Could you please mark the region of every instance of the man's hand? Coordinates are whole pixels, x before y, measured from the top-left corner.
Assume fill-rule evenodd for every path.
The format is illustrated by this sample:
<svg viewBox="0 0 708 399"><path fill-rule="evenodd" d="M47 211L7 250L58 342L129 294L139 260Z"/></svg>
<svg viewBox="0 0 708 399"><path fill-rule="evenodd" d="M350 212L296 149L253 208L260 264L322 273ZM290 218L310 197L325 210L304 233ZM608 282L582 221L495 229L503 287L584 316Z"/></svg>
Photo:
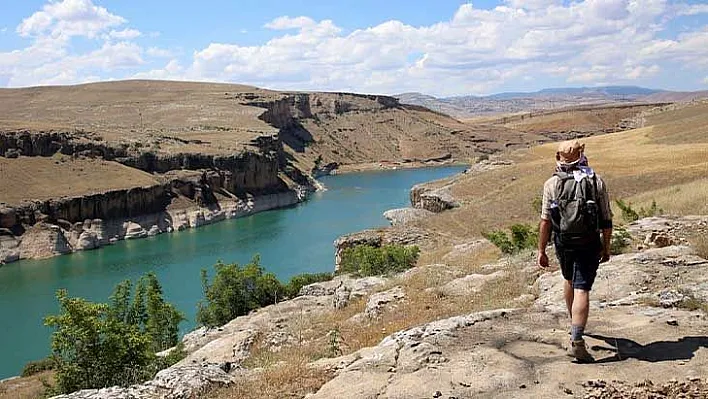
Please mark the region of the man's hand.
<svg viewBox="0 0 708 399"><path fill-rule="evenodd" d="M540 251L538 255L538 264L541 268L545 268L549 267L549 262L548 257L546 253L542 251Z"/></svg>
<svg viewBox="0 0 708 399"><path fill-rule="evenodd" d="M600 255L600 261L598 262L603 263L608 262L610 258L610 252L608 248L603 248Z"/></svg>

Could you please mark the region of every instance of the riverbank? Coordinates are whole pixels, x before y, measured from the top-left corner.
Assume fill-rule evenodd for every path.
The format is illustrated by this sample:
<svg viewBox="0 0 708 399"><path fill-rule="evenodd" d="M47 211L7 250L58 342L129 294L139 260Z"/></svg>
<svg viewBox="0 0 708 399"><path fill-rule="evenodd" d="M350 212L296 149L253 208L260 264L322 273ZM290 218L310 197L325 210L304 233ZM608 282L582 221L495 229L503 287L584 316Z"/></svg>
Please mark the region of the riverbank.
<svg viewBox="0 0 708 399"><path fill-rule="evenodd" d="M68 223L53 224L46 221L39 222L30 227L17 239L11 236L5 236L0 241L0 265L27 259L43 259L76 252L97 249L124 240L138 239L195 228L226 220L243 217L268 210L277 209L295 205L306 200L311 189L300 186L284 192L257 196L250 196L244 199L234 198L225 199L206 207L200 206L172 209L154 213L116 219L94 219L72 224Z"/></svg>
<svg viewBox="0 0 708 399"><path fill-rule="evenodd" d="M162 284L167 299L185 313L189 321L182 326L182 334L194 328L195 305L203 296L200 280L200 269L210 270L217 261L244 264L250 261L254 254L260 254L262 266L282 280L304 273L332 272L333 268L334 249L332 244L337 238L350 232L388 226L388 222L382 215L387 209L409 206L409 190L416 184L461 173L465 167L449 167L329 176L320 179L328 190L312 193L308 201L293 206L256 213L171 234L163 234L143 239L123 240L94 251L83 251L42 260L26 260L0 268L0 313L13 322L11 329L0 330L0 341L17 343L0 360L0 377L17 374L25 362L42 358L48 351L50 330L41 324L45 316L56 312L55 291L61 288L67 289L70 295L94 301L106 301L115 284L126 279L135 280L148 271L154 271Z"/></svg>

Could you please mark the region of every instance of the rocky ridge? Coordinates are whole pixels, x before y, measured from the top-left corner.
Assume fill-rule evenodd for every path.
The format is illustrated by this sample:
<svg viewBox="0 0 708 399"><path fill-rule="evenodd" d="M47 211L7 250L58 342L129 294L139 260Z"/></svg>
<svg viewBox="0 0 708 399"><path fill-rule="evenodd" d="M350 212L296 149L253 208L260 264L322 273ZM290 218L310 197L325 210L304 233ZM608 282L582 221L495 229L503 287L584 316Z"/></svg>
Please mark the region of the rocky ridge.
<svg viewBox="0 0 708 399"><path fill-rule="evenodd" d="M708 260L697 255L693 248L682 244L654 247L614 257L600 268L596 287L591 297L591 316L586 339L598 363L589 365L573 364L565 355L568 338L566 311L563 304L560 272L540 273L528 254L485 265L473 273L460 276L458 269L444 264L417 267L399 276L359 279L341 276L331 281L304 287L298 297L238 318L221 328L197 330L183 338L190 357L162 373L155 381L129 388L79 392L63 398L97 398L198 397L213 388L231 384L260 371L242 369L241 363L248 357L256 337L266 337L262 341L266 347L276 351L296 343L297 331L316 315L346 309L351 298L365 298L366 307L348 322L360 324L395 312L400 303L409 300L407 288L393 283L410 278L429 269L443 277L431 288L447 295L470 295L471 290L483 290L506 277L511 270L530 276L525 293L510 303L512 307L486 310L440 319L392 333L376 345L336 357L317 360L309 367L332 374L333 378L307 398L424 397L441 398L575 397L596 398L700 397L706 388L701 378L708 364L708 313L698 307L708 305L708 283L702 271ZM630 227L669 224L690 229L701 226L702 217L641 220ZM661 301L670 290L683 294L678 300ZM686 381L669 380L678 372ZM466 245L452 250L467 252Z"/></svg>

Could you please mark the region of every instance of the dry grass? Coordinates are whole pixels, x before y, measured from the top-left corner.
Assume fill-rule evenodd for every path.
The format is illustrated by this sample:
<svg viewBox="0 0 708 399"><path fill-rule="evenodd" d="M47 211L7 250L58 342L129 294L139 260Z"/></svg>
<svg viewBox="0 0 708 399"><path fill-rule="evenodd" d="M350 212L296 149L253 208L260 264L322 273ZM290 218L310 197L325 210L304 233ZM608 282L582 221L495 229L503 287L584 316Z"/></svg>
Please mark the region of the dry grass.
<svg viewBox="0 0 708 399"><path fill-rule="evenodd" d="M697 255L705 259L708 259L708 236L705 234L695 234L693 237L689 238L689 242L696 252Z"/></svg>
<svg viewBox="0 0 708 399"><path fill-rule="evenodd" d="M326 357L351 354L360 349L377 345L384 338L392 333L443 318L484 310L510 306L513 299L526 292L531 277L518 272L518 265L510 263L506 266L509 272L507 276L487 284L482 291L463 297L445 297L433 288L445 283L456 277L474 272L480 272L481 266L496 258L496 252L487 246L471 259L457 267L443 265L420 267L412 273L393 280L380 290L384 290L397 285L402 286L406 294L406 300L398 305L395 309L385 313L378 319L363 323L350 320L354 316L364 311L365 299L355 300L343 309L322 314L296 323L291 332L296 337L298 342L277 352L272 352L259 339L255 344L250 357L245 364L248 368L264 368L264 371L249 379L241 381L235 386L224 388L214 393L211 397L218 398L236 397L245 398L278 397L302 397L308 392L313 392L333 376L308 368L307 363ZM339 337L333 344L328 337L328 332L336 331Z"/></svg>
<svg viewBox="0 0 708 399"><path fill-rule="evenodd" d="M10 204L16 204L26 199L43 200L65 196L69 197L98 192L159 184L157 180L150 174L109 161L85 159L72 160L67 156L57 155L51 158L37 157L22 157L15 159L0 158L0 201Z"/></svg>
<svg viewBox="0 0 708 399"><path fill-rule="evenodd" d="M708 104L700 104L661 118L670 121L656 126L584 139L590 163L607 182L612 199L623 198L640 205L649 205L653 198L666 212L689 213L705 213L706 172L708 168L708 135L704 132L708 125ZM450 234L463 238L477 237L484 231L537 220L538 218L531 205L533 198L541 194L543 182L553 173L556 144L549 144L514 153L511 157L518 164L481 174L465 176L451 188L453 195L464 203L460 208L440 214L420 222L421 227L428 227L443 234ZM684 124L677 122L675 118L683 118L689 121ZM666 144L672 137L676 137L676 142ZM685 125L686 130L673 130Z"/></svg>
<svg viewBox="0 0 708 399"><path fill-rule="evenodd" d="M261 372L251 377L237 380L235 384L229 387L217 390L207 396L214 399L238 398L245 399L278 398L288 399L303 398L306 394L315 392L325 383L333 377L329 373L311 368L304 362L288 362L267 368Z"/></svg>
<svg viewBox="0 0 708 399"><path fill-rule="evenodd" d="M0 399L37 399L45 397L45 383L52 384L54 372L50 371L46 371L29 377L8 380L0 383Z"/></svg>
<svg viewBox="0 0 708 399"><path fill-rule="evenodd" d="M527 113L522 121L520 116L506 118L510 120L505 126L530 133L537 133L569 131L590 132L596 132L617 127L622 120L633 117L638 113L653 107L646 105L629 106L625 105L610 105L608 106L582 107L575 107L568 109L553 111L546 111L529 118Z"/></svg>

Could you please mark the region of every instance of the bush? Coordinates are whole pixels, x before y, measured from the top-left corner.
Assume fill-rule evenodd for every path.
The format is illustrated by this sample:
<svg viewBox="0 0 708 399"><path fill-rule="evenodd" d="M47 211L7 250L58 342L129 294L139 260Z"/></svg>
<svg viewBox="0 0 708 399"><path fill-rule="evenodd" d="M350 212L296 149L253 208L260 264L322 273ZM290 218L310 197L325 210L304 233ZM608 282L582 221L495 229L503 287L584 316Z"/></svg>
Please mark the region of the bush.
<svg viewBox="0 0 708 399"><path fill-rule="evenodd" d="M50 357L40 360L28 362L23 368L21 375L21 377L27 377L49 370L53 370L55 367L55 361Z"/></svg>
<svg viewBox="0 0 708 399"><path fill-rule="evenodd" d="M624 227L618 226L613 230L611 239L610 244L610 253L613 255L621 254L624 250L631 242L632 236Z"/></svg>
<svg viewBox="0 0 708 399"><path fill-rule="evenodd" d="M198 304L197 323L209 327L221 326L239 316L247 314L252 310L272 304L285 296L285 288L272 273L266 273L260 265L260 257L255 255L251 262L243 267L236 264L224 264L220 262L215 265L216 273L211 284L209 284L206 270L202 270L202 281L205 299Z"/></svg>
<svg viewBox="0 0 708 399"><path fill-rule="evenodd" d="M55 328L51 341L52 357L56 372L56 385L50 389L52 394L70 393L82 389L102 388L117 385L126 386L152 378L156 372L165 367L165 361L156 357L155 352L177 344L178 325L184 318L173 306L164 302L160 285L152 273L141 278L131 301L131 285L128 280L117 285L111 298L111 303L93 303L80 298L70 298L66 290L58 291L57 296L61 311L59 315L48 316L45 320L46 325Z"/></svg>
<svg viewBox="0 0 708 399"><path fill-rule="evenodd" d="M375 247L367 245L359 245L343 250L340 268L340 273L349 273L360 276L368 276L381 275L400 272L409 269L415 265L419 255L419 248L415 246L408 247L400 245L385 245L381 247Z"/></svg>
<svg viewBox="0 0 708 399"><path fill-rule="evenodd" d="M530 226L525 224L516 224L510 227L511 235L511 239L507 232L502 230L496 230L486 233L482 235L500 249L503 254L514 254L528 248L534 248L538 243L538 231Z"/></svg>
<svg viewBox="0 0 708 399"><path fill-rule="evenodd" d="M305 273L303 274L297 275L291 278L290 282L285 286L285 293L289 298L293 298L297 296L301 289L301 288L310 284L331 280L333 277L333 273Z"/></svg>
<svg viewBox="0 0 708 399"><path fill-rule="evenodd" d="M625 203L623 200L619 199L615 201L617 205L620 209L622 213L623 220L629 223L633 222L641 218L657 216L663 213L663 209L658 207L656 201L653 200L650 207L647 209L641 207L638 211L632 208L632 203Z"/></svg>

